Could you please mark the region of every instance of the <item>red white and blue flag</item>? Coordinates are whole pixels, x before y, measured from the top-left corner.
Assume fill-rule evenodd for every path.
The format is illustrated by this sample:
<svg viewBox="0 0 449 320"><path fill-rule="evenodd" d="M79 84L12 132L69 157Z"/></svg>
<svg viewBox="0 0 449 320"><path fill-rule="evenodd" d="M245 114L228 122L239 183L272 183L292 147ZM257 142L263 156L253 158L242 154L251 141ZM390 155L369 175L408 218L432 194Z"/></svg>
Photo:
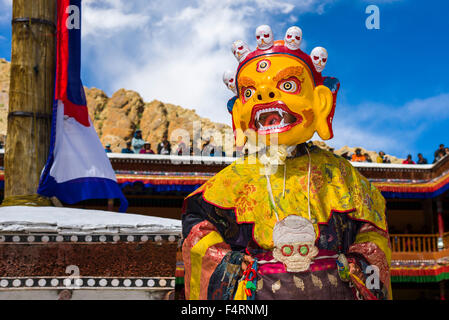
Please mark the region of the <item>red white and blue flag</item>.
<svg viewBox="0 0 449 320"><path fill-rule="evenodd" d="M41 177L38 194L49 197L55 196L64 203L72 204L89 199L120 199L120 211L126 211L128 204L117 182L115 174L89 116L85 94L80 75L81 65L81 0L58 0L56 74L53 110L51 141L49 156Z"/></svg>

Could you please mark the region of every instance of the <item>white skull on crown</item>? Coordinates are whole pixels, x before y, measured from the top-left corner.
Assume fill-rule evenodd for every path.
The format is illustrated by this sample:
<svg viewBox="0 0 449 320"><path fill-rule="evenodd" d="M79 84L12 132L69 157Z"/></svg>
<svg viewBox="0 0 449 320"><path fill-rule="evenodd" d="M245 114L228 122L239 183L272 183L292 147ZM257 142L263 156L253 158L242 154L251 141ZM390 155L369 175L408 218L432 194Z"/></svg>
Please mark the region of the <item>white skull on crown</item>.
<svg viewBox="0 0 449 320"><path fill-rule="evenodd" d="M284 264L286 268L287 272L300 272L307 271L313 259L318 253L318 249L315 245L316 236L313 224L308 219L295 215L291 215L276 223L276 224L273 230L273 240L275 247L273 250L273 255L274 259Z"/></svg>
<svg viewBox="0 0 449 320"><path fill-rule="evenodd" d="M292 50L296 50L300 48L300 46L302 38L302 29L296 26L291 26L287 31L284 38L284 44L288 49Z"/></svg>
<svg viewBox="0 0 449 320"><path fill-rule="evenodd" d="M241 40L236 40L238 41L234 41L232 45L232 51L239 63L243 61L247 56L250 52L249 46L243 41Z"/></svg>
<svg viewBox="0 0 449 320"><path fill-rule="evenodd" d="M316 70L321 73L325 67L326 64L328 59L328 54L326 49L322 47L315 47L312 51L310 55L311 58Z"/></svg>
<svg viewBox="0 0 449 320"><path fill-rule="evenodd" d="M256 36L258 47L259 49L264 50L270 49L274 44L274 38L273 33L270 26L266 25L262 25L256 28Z"/></svg>
<svg viewBox="0 0 449 320"><path fill-rule="evenodd" d="M237 94L235 76L234 72L228 70L224 72L223 77L223 81L229 90L230 90L235 94Z"/></svg>

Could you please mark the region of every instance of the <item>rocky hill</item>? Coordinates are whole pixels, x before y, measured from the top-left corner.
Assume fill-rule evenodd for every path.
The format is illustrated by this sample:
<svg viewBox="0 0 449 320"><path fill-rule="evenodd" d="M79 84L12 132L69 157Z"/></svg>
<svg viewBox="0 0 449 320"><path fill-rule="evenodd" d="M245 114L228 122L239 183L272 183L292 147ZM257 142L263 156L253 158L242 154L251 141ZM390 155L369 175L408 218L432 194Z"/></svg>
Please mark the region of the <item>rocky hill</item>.
<svg viewBox="0 0 449 320"><path fill-rule="evenodd" d="M231 127L227 125L213 122L196 114L195 110L186 109L182 107L154 100L146 103L137 92L123 89L118 90L110 98L102 90L95 88L85 88L89 112L91 118L103 145L110 144L113 152L119 152L126 146L126 142L131 140L136 129L141 129L143 137L146 141L150 142L154 151L157 149L157 145L166 134L175 147L179 136L183 136L185 140L192 139L194 130L201 128L204 137L215 136L215 140L224 139L224 149L228 154L232 154L232 146L233 140ZM0 58L0 137L6 135L10 67L10 63ZM346 152L353 153L356 148L344 147L333 152L340 155ZM377 156L377 152L362 149L362 153L368 153L374 162ZM324 142L316 141L314 143L325 149L330 149ZM392 163L401 163L403 160L390 156ZM197 147L201 144L199 140Z"/></svg>
<svg viewBox="0 0 449 320"><path fill-rule="evenodd" d="M126 141L130 141L136 129L141 129L144 140L150 142L153 150L156 151L158 143L162 141L164 134L168 137L172 145L176 145L179 136L183 137L184 141L192 140L194 130L201 128L207 137L215 135L215 140L226 137L226 151L232 153L232 132L229 126L213 122L206 118L201 118L192 110L154 100L146 103L137 92L121 89L114 93L110 98L101 90L95 88L85 89L90 116L103 144L111 144L112 151L119 152L126 145ZM198 147L202 143L198 141ZM226 135L226 131L230 132Z"/></svg>

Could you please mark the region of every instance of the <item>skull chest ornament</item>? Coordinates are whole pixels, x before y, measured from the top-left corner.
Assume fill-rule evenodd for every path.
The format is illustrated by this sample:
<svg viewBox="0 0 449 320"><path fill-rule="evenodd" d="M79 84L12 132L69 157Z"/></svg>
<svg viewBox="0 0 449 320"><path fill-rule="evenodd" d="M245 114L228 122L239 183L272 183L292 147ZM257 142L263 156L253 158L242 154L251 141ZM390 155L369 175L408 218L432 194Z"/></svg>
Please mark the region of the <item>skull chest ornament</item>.
<svg viewBox="0 0 449 320"><path fill-rule="evenodd" d="M316 238L315 231L313 225L308 219L295 215L291 215L280 221L277 222L273 230L273 239L275 247L273 250L273 256L277 261L281 262L285 265L287 272L300 272L307 271L314 258L318 253L318 248L314 245Z"/></svg>

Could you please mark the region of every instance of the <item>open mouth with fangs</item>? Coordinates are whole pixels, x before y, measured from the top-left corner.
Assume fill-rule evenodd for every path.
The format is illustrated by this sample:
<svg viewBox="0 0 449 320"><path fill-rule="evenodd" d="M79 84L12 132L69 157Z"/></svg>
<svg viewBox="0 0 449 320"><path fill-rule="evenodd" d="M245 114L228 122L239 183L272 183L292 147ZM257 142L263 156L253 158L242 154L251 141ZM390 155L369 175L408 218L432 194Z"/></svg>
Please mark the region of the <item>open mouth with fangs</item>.
<svg viewBox="0 0 449 320"><path fill-rule="evenodd" d="M279 133L290 130L294 126L301 123L304 119L300 115L293 112L281 101L275 101L265 104L259 104L254 106L252 111L250 124L250 128L258 132L258 134L264 135L274 133Z"/></svg>

